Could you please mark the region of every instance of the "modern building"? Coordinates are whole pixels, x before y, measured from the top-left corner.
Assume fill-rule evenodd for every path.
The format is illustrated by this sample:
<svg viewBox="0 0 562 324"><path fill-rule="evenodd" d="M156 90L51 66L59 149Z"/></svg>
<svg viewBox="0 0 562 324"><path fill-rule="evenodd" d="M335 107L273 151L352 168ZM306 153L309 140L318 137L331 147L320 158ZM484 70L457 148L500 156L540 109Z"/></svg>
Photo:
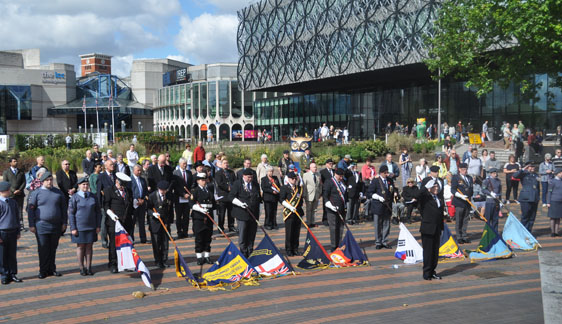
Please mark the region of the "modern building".
<svg viewBox="0 0 562 324"><path fill-rule="evenodd" d="M86 54L80 55L81 63L81 77L85 76L90 73L97 72L103 74L111 74L111 56L103 54L91 53L93 54Z"/></svg>
<svg viewBox="0 0 562 324"><path fill-rule="evenodd" d="M241 91L238 84L236 63L217 63L185 67L168 73L161 74L164 86L158 90L155 100L154 119L154 128L161 131L171 131L187 139L238 140L242 141L251 140L256 140L255 118L253 112L253 101L264 98L275 98L278 93L270 92L259 92Z"/></svg>
<svg viewBox="0 0 562 324"><path fill-rule="evenodd" d="M254 104L255 127L269 129L277 140L297 130L300 135L309 134L323 123L349 129L351 138L372 138L374 134L382 133L387 123L396 121L413 125L417 118L426 117L429 123L437 124L438 100L440 95L442 120L455 125L460 119L464 123L471 122L477 131L485 120L497 130L504 120L511 123L522 120L526 126L542 129L552 129L562 123L562 94L560 88L555 86L555 75L540 72L530 77L538 87L537 95L532 97L520 93L518 84L512 84L506 89L496 85L491 93L478 98L475 89L467 88L463 80L443 79L441 93L423 61L427 54L424 38L431 37L440 1L430 0L376 0L368 1L346 0L261 0L239 11L238 46L239 55L238 80L241 89L245 92L251 91L293 93L282 97L258 99Z"/></svg>

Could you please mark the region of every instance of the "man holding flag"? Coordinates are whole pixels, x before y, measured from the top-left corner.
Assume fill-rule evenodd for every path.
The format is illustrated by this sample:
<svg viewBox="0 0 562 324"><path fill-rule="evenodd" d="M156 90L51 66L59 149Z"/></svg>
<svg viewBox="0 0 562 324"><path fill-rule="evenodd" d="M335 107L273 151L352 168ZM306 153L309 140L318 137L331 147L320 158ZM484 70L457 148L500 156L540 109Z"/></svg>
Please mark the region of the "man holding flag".
<svg viewBox="0 0 562 324"><path fill-rule="evenodd" d="M287 174L288 184L281 187L281 190L279 196L281 203L285 208L283 210L283 219L285 223L285 248L288 256L292 256L299 255L298 249L299 245L299 239L301 227L301 222L295 212L303 216L303 196L305 192L302 186L298 184L298 177L294 172L290 172Z"/></svg>
<svg viewBox="0 0 562 324"><path fill-rule="evenodd" d="M451 182L451 191L454 196L452 202L455 207L456 230L457 240L459 244L467 243L471 242L468 236L467 231L469 219L470 205L470 199L473 195L473 178L467 174L468 167L467 163L459 163L459 173L453 176Z"/></svg>
<svg viewBox="0 0 562 324"><path fill-rule="evenodd" d="M500 179L497 176L497 168L492 168L487 171L490 176L483 182L482 189L482 193L486 194L485 213L485 217L489 224L494 230L498 231L498 226L500 207L501 196L502 188Z"/></svg>
<svg viewBox="0 0 562 324"><path fill-rule="evenodd" d="M327 180L323 188L323 199L327 212L327 216L330 232L331 252L335 251L339 246L343 232L343 223L339 215L346 216L347 192L343 179L345 172L343 169L338 169L333 173L335 173L333 178Z"/></svg>
<svg viewBox="0 0 562 324"><path fill-rule="evenodd" d="M160 218L167 228L169 233L169 226L173 219L173 196L167 191L170 186L167 180L162 180L157 183L157 189L148 196L148 213L150 216L149 227L151 234L151 238L153 251L155 262L161 270L167 267L168 252L169 244L166 229L163 228L162 224L158 218Z"/></svg>
<svg viewBox="0 0 562 324"><path fill-rule="evenodd" d="M210 253L213 229L213 224L206 214L212 214L212 210L216 208L216 204L214 196L214 186L207 186L207 173L197 173L195 178L198 185L192 191L193 198L190 203L192 210L191 216L193 219L193 230L195 237L195 250L197 258L197 264L202 265L205 263L211 264Z"/></svg>

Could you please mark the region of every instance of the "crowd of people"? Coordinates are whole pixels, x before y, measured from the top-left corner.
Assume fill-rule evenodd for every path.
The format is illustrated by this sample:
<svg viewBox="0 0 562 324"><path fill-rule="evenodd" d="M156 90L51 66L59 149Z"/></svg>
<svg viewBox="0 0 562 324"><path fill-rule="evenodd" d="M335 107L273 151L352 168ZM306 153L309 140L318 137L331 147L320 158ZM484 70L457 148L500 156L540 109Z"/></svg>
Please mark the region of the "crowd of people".
<svg viewBox="0 0 562 324"><path fill-rule="evenodd" d="M264 224L267 230L278 230L277 209L281 206L285 232L285 250L288 256L300 255L300 230L303 222L311 229L322 224L329 227L331 250L335 250L341 243L344 222L353 225L372 218L374 222L376 249L391 248L389 237L391 224L414 221L413 212L417 209L421 216L421 230L424 249L424 279L438 279L435 270L439 237L443 222L455 219L458 244L470 243L467 227L471 214L484 216L497 231L501 203L515 202L521 205L522 223L528 230L532 230L541 194L543 206L549 208L552 236L558 236L561 213L555 211L562 207L562 152L557 148L554 158L547 154L538 168L532 162L521 166L512 155L509 162L502 166L496 159L494 152L471 150L461 158L453 148L437 155L433 163L421 158L415 166L407 149L402 150L397 160L389 152L377 169L373 158L368 158L360 170L349 154L339 161L327 160L321 168L307 149L297 165L287 150L277 163L271 163L266 154L253 169L254 161L246 157L242 168L236 172L230 168L228 158L224 153L207 152L200 141L193 151L188 143L177 164L172 162L168 153L151 156L150 160L141 161L133 143L126 153L101 152L97 145L87 152L81 165L84 176L80 178L67 160L63 160L54 177L45 165L44 156L36 157L37 164L29 170L19 170L17 159L11 158L0 185L0 246L2 283L21 282L17 275L16 245L22 231L27 229L36 236L39 259L39 278L62 275L57 271L55 259L60 237L69 229L71 241L76 244L80 275L92 275L92 246L99 238L103 247L108 249L108 267L112 273L118 273L115 237L116 221L120 222L135 243L148 243L147 224L156 267L168 268L168 234L171 224L175 222L178 239L190 238L190 220L197 264L211 263L210 253L215 219L219 231L237 233L239 249L247 257L252 255L262 203L265 215ZM505 198L499 176L503 172L506 177ZM315 212L322 207L322 221L316 223ZM28 228L24 228L24 210L28 217Z"/></svg>

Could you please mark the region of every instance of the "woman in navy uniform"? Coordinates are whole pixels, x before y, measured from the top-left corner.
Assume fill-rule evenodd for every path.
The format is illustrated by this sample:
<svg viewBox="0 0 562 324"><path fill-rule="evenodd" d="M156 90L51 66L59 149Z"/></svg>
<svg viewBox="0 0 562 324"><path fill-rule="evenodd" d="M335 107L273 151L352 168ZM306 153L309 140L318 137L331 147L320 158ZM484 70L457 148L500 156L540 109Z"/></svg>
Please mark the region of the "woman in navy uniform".
<svg viewBox="0 0 562 324"><path fill-rule="evenodd" d="M20 220L19 216L18 203L16 199L10 198L11 193L11 184L4 181L0 183L0 262L1 284L8 284L13 281L18 283L23 281L16 276L17 272L17 241L20 237Z"/></svg>
<svg viewBox="0 0 562 324"><path fill-rule="evenodd" d="M521 207L521 223L526 227L529 232L531 232L536 216L536 215L540 193L539 192L539 177L535 172L535 167L529 160L523 169L518 171L513 174L513 178L520 179L522 186L522 188L519 194L519 200Z"/></svg>
<svg viewBox="0 0 562 324"><path fill-rule="evenodd" d="M438 259L440 243L440 238L444 227L443 223L444 209L445 204L443 198L438 194L442 191L438 180L429 180L420 190L416 197L419 202L421 217L420 232L422 235L423 259L423 277L425 280L440 279L442 278L436 274L435 270L438 263Z"/></svg>
<svg viewBox="0 0 562 324"><path fill-rule="evenodd" d="M303 216L303 210L302 208L304 200L304 191L302 186L298 182L298 177L294 172L290 172L287 174L288 180L288 184L281 187L281 190L279 195L279 199L284 207L283 212L283 218L285 222L285 248L288 256L292 256L299 255L298 249L299 245L299 240L301 225L301 221L295 213L295 212ZM262 179L262 184L264 183Z"/></svg>
<svg viewBox="0 0 562 324"><path fill-rule="evenodd" d="M216 208L216 202L214 196L214 188L207 185L207 173L197 173L195 179L197 184L192 191L192 198L190 202L192 210L191 216L193 219L192 229L195 237L195 250L197 258L197 264L202 265L205 263L211 264L210 255L213 227L213 223L206 214L208 214L212 217L212 210Z"/></svg>
<svg viewBox="0 0 562 324"><path fill-rule="evenodd" d="M486 195L485 208L485 217L491 227L498 231L498 226L500 207L499 203L501 199L502 186L497 174L498 170L495 168L490 168L487 172L490 176L486 179L485 179L482 185L482 193Z"/></svg>
<svg viewBox="0 0 562 324"><path fill-rule="evenodd" d="M557 168L554 172L555 176L549 183L547 199L548 212L548 216L550 219L551 233L551 237L555 237L559 235L560 218L562 218L562 168Z"/></svg>
<svg viewBox="0 0 562 324"><path fill-rule="evenodd" d="M157 184L157 189L150 194L148 200L148 213L150 217L149 226L153 251L155 262L160 269L163 269L167 267L168 253L169 244L167 234L160 221L158 218L160 218L167 228L168 232L170 232L170 225L173 220L173 195L167 190L170 186L169 182L165 180L160 180Z"/></svg>
<svg viewBox="0 0 562 324"><path fill-rule="evenodd" d="M276 217L277 211L277 205L280 199L279 196L281 189L280 183L277 177L273 175L273 167L267 165L266 172L266 176L262 177L261 182L261 187L263 194L264 205L265 215L265 220L264 222L265 228L269 230L278 228Z"/></svg>
<svg viewBox="0 0 562 324"><path fill-rule="evenodd" d="M78 190L69 200L68 212L69 222L71 233L71 241L77 244L77 253L80 271L81 276L93 275L91 267L93 252L92 246L97 240L97 235L100 231L101 217L101 209L95 195L89 191L89 180L87 176L77 180Z"/></svg>

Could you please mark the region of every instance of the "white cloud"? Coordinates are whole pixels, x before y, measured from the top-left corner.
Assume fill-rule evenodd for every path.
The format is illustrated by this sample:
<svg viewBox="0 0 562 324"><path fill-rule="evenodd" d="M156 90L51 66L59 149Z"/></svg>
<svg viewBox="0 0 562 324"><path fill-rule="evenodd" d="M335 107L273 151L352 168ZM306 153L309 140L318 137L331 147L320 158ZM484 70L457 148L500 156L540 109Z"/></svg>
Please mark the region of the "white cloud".
<svg viewBox="0 0 562 324"><path fill-rule="evenodd" d="M235 13L239 10L247 6L252 3L258 2L258 0L207 0L209 3L213 5L222 13L226 12L231 13Z"/></svg>
<svg viewBox="0 0 562 324"><path fill-rule="evenodd" d="M192 20L185 16L181 17L180 22L180 30L175 39L175 45L182 55L193 58L196 64L224 62L237 62L238 57L236 41L238 21L237 16L228 14L220 15L214 15L205 13Z"/></svg>
<svg viewBox="0 0 562 324"><path fill-rule="evenodd" d="M191 62L190 61L188 57L181 55L168 55L166 58L182 62L187 63Z"/></svg>
<svg viewBox="0 0 562 324"><path fill-rule="evenodd" d="M124 56L116 56L112 57L112 74L121 77L126 77L130 75L131 68L133 59L133 55L128 55Z"/></svg>

